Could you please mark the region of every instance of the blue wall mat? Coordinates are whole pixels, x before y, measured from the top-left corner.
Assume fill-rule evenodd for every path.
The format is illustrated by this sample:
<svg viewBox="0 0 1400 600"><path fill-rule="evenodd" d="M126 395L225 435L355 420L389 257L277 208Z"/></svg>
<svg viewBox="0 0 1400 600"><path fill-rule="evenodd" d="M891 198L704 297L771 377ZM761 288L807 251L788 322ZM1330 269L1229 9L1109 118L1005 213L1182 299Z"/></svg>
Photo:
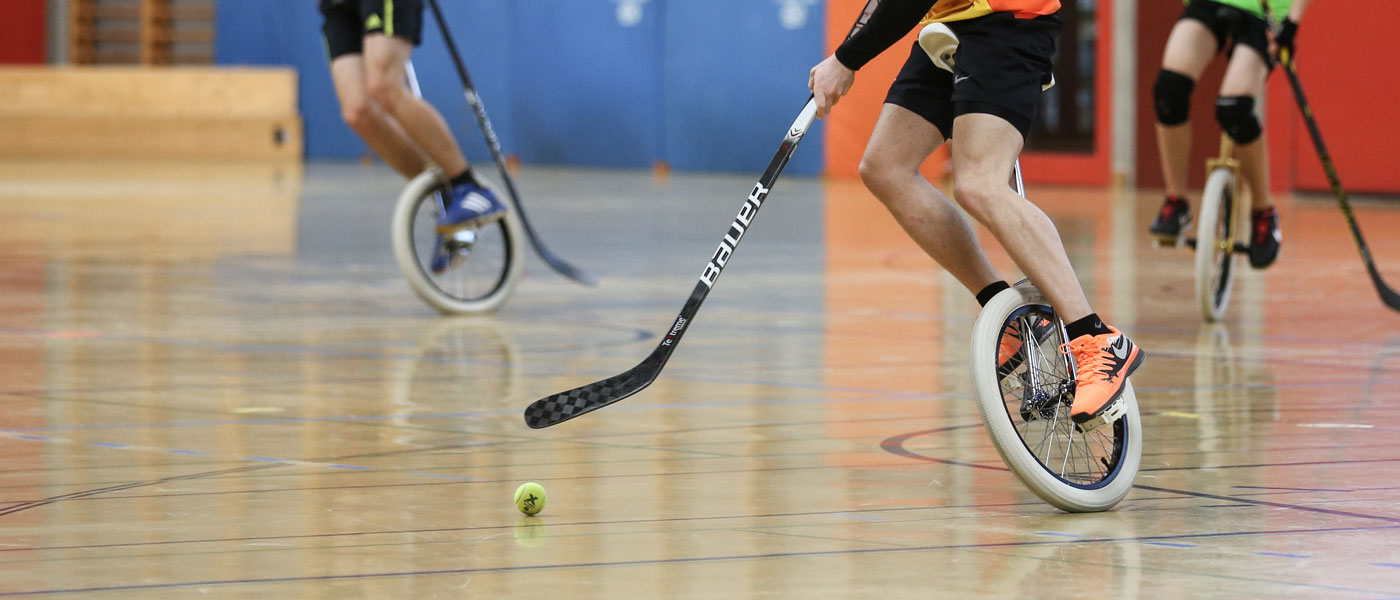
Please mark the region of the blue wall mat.
<svg viewBox="0 0 1400 600"><path fill-rule="evenodd" d="M216 59L221 64L244 65L290 65L298 70L300 111L305 124L306 151L309 156L347 158L359 157L365 150L364 144L343 124L326 63L320 16L314 1L258 0L222 0L217 4Z"/></svg>
<svg viewBox="0 0 1400 600"><path fill-rule="evenodd" d="M514 13L511 36L514 44L510 67L514 75L512 93L521 158L536 163L618 167L648 167L662 155L661 84L661 22L668 3L658 0L643 2L639 13L625 14L625 4L610 0L531 0L511 3Z"/></svg>
<svg viewBox="0 0 1400 600"><path fill-rule="evenodd" d="M825 4L804 0L708 0L669 2L665 16L665 150L672 167L683 170L717 170L762 173L809 94L806 87L809 69L824 57ZM792 173L819 174L824 163L822 134L819 126L807 134L787 169Z"/></svg>
<svg viewBox="0 0 1400 600"><path fill-rule="evenodd" d="M514 109L510 93L509 59L515 43L507 36L511 3L498 0L440 0L447 23L506 155L517 154ZM430 9L425 7L423 43L414 54L414 63L424 95L444 116L469 159L492 171L491 156L473 113L464 98L462 85Z"/></svg>
<svg viewBox="0 0 1400 600"><path fill-rule="evenodd" d="M530 163L644 168L664 159L678 169L758 173L764 168L805 98L806 72L822 56L825 3L818 0L442 0L441 4L506 151ZM322 22L315 0L221 0L218 4L216 55L219 63L231 65L291 65L300 73L300 108L305 124L308 157L357 158L368 149L343 123L328 71L321 33ZM413 60L426 96L444 115L469 158L480 164L491 160L430 11L425 11L424 38ZM816 174L823 166L820 129L809 133L788 169L795 173Z"/></svg>
<svg viewBox="0 0 1400 600"><path fill-rule="evenodd" d="M315 0L223 0L218 3L216 58L221 65L290 65L299 71L299 103L306 130L306 152L309 157L336 158L356 158L368 151L365 145L343 122L329 72L321 31L322 21ZM498 0L451 0L441 3L448 22L507 154L512 152L513 133L506 58L510 51L506 36L509 8ZM424 94L443 114L471 160L482 162L491 158L475 120L462 94L462 88L430 10L425 9L423 44L413 57Z"/></svg>

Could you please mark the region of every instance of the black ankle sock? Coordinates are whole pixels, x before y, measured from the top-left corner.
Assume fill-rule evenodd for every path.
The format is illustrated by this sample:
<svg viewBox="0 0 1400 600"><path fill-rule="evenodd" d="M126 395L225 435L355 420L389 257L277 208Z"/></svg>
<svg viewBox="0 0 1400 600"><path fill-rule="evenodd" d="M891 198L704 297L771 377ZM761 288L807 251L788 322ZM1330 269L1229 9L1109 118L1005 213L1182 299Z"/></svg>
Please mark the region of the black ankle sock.
<svg viewBox="0 0 1400 600"><path fill-rule="evenodd" d="M474 185L479 185L474 176L473 170L468 166L463 172L450 178L449 181L452 186L456 186L470 183Z"/></svg>
<svg viewBox="0 0 1400 600"><path fill-rule="evenodd" d="M985 306L994 296L1002 291L1010 288L1010 285L1004 281L997 281L984 288L976 294L976 298L980 306Z"/></svg>
<svg viewBox="0 0 1400 600"><path fill-rule="evenodd" d="M1095 336L1110 333L1112 332L1103 323L1096 313L1092 313L1080 319L1066 325L1066 333L1071 341L1085 335Z"/></svg>

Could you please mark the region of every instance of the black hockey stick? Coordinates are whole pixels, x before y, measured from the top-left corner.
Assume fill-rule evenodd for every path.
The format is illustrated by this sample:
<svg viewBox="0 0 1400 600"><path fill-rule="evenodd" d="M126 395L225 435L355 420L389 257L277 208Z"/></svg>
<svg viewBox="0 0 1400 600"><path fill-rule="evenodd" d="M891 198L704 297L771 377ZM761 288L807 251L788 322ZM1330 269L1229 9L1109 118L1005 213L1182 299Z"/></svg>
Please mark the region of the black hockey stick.
<svg viewBox="0 0 1400 600"><path fill-rule="evenodd" d="M464 87L464 94L476 117L506 187L520 216L520 220L535 251L553 270L570 279L586 285L596 285L597 279L586 272L566 262L547 248L527 217L516 187L510 174L496 134L488 118L483 104L467 71L454 40L448 28L437 0L428 1Z"/></svg>
<svg viewBox="0 0 1400 600"><path fill-rule="evenodd" d="M816 100L810 96L808 101L788 131L777 152L741 207L719 246L710 258L685 304L666 335L646 359L628 371L601 381L551 395L533 402L523 413L528 427L538 429L552 426L617 402L641 391L657 378L748 229L775 183L812 123L816 112ZM880 0L870 0L848 36L861 29Z"/></svg>
<svg viewBox="0 0 1400 600"><path fill-rule="evenodd" d="M1324 142L1311 107L1306 98L1292 57L1286 49L1280 49L1279 61L1290 83L1293 93L1334 195L1348 224L1371 279L1385 305L1393 310L1400 311L1400 296L1384 282L1376 267L1368 246L1364 239L1332 160ZM1275 29L1274 18L1265 0L1264 12L1270 31Z"/></svg>

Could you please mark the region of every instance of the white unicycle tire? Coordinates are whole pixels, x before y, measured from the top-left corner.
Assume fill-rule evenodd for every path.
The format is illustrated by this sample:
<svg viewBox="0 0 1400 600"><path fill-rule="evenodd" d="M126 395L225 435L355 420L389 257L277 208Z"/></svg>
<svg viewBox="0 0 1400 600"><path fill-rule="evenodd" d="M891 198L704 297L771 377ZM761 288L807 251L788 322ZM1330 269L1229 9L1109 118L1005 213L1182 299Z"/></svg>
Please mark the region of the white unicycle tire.
<svg viewBox="0 0 1400 600"><path fill-rule="evenodd" d="M1125 382L1122 397L1126 413L1115 422L1086 433L1078 431L1069 415L1073 386L1072 368L1058 348L1064 341L1064 328L1041 293L1030 285L1017 285L996 295L982 310L974 326L971 349L973 387L981 417L996 450L1011 472L1028 488L1048 504L1067 512L1099 512L1111 509L1130 492L1141 463L1142 429L1139 410L1131 383ZM1022 362L1009 372L999 373L999 353L1001 338L1010 324L1043 318L1055 324L1048 335L1021 349ZM1060 391L1043 394L1052 401L1031 406L1034 417L1027 418L1025 399L1051 389ZM1033 386L1027 383L1034 368L1043 385ZM1055 442L1063 442L1061 457L1055 454Z"/></svg>
<svg viewBox="0 0 1400 600"><path fill-rule="evenodd" d="M1235 171L1221 166L1213 170L1208 176L1197 221L1195 253L1195 282L1196 296L1204 319L1208 322L1216 322L1222 318L1228 305L1237 268L1237 254L1234 247L1234 239L1240 230L1235 212Z"/></svg>
<svg viewBox="0 0 1400 600"><path fill-rule="evenodd" d="M504 218L472 230L472 237L482 247L465 254L459 263L442 274L432 274L429 264L436 234L433 229L438 191L445 186L441 171L432 169L416 177L405 186L396 204L392 221L391 238L397 265L411 288L424 302L444 315L467 315L489 313L501 307L513 293L522 271L524 261L523 230L510 197L502 196L489 182L483 182L508 209Z"/></svg>

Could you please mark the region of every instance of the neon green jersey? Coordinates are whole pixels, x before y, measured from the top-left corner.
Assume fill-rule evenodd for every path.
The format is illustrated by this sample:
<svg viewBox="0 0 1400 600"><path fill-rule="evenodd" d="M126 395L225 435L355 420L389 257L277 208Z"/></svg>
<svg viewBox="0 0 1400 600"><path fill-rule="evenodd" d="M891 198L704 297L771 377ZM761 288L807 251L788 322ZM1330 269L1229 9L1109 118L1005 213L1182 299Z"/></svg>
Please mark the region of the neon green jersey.
<svg viewBox="0 0 1400 600"><path fill-rule="evenodd" d="M1241 9L1259 18L1263 18L1263 14L1260 0L1195 0L1198 1L1211 1ZM1280 21L1288 15L1293 0L1269 0L1269 4L1274 14L1276 20ZM1188 4L1193 0L1185 0L1184 3Z"/></svg>

